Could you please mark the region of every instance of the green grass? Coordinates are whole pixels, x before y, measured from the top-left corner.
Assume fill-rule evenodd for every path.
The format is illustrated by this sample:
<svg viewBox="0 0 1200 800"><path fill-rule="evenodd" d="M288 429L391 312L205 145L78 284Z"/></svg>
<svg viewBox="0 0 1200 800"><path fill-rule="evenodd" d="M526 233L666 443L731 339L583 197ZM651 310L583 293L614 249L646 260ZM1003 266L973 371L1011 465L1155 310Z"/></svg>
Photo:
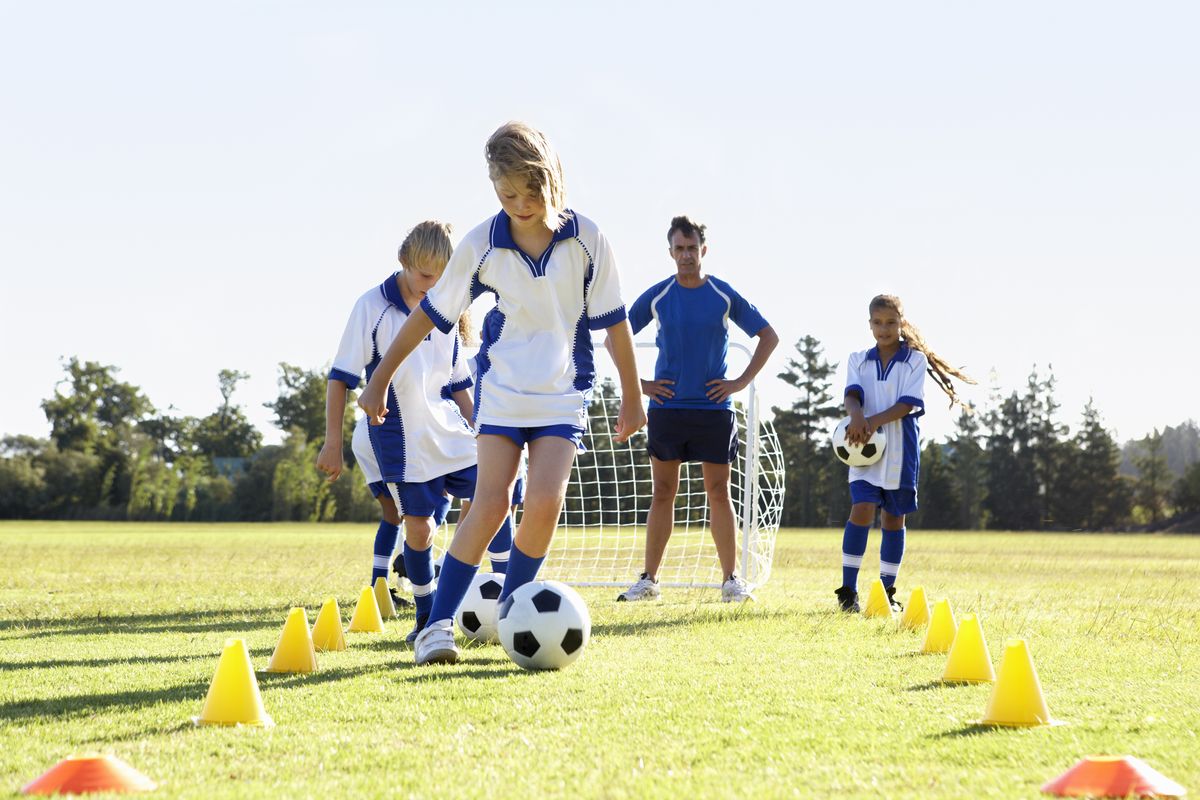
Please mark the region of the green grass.
<svg viewBox="0 0 1200 800"><path fill-rule="evenodd" d="M265 667L290 606L305 605L311 622L324 596L337 595L347 620L369 564L373 526L0 523L0 795L10 796L68 753L114 752L161 784L157 796L200 797L848 797L1038 797L1038 787L1087 754L1135 754L1196 793L1200 788L1200 538L1181 537L910 532L900 595L919 582L933 599L949 597L957 614L978 611L995 662L1007 637L1027 637L1051 713L1068 724L1027 730L978 727L991 687L939 685L944 656L915 655L921 636L878 621L835 614L832 590L839 581L840 531L781 531L772 578L755 605L735 609L716 602L716 590L669 590L661 604L616 604L610 589L583 589L593 616L593 640L579 661L561 673L529 674L513 666L498 647L473 647L459 666L417 669L401 642L410 618L388 622L386 635L348 635L348 651L321 655L317 674L261 676L263 701L278 725L271 730L194 727L225 638L245 637L257 668ZM877 563L869 554L861 585Z"/></svg>

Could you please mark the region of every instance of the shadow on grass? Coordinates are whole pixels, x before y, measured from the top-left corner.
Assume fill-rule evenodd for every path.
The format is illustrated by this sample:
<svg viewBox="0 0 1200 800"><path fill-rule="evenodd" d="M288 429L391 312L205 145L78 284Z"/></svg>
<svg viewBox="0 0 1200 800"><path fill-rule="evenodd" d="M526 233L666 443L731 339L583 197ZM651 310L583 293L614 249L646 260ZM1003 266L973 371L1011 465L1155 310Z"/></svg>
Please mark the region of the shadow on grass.
<svg viewBox="0 0 1200 800"><path fill-rule="evenodd" d="M149 655L101 658L61 659L48 659L25 661L10 661L0 660L0 671L9 671L33 669L51 669L60 667L95 668L122 665L134 666L151 663L170 663L212 658L210 654L192 654L188 655Z"/></svg>
<svg viewBox="0 0 1200 800"><path fill-rule="evenodd" d="M63 636L87 636L118 633L191 633L215 630L259 629L283 625L290 606L282 605L277 607L203 610L195 610L156 614L100 615L68 619L40 620L0 620L0 631L8 632L3 638L10 641Z"/></svg>
<svg viewBox="0 0 1200 800"><path fill-rule="evenodd" d="M1003 726L996 726L977 722L968 724L959 728L932 735L928 738L937 739L950 739L977 736L988 733L1005 730Z"/></svg>
<svg viewBox="0 0 1200 800"><path fill-rule="evenodd" d="M408 667L399 677L403 680L413 683L427 683L448 680L458 681L466 679L481 680L506 679L515 677L522 678L539 675L537 671L525 670L512 662L498 665L494 664L481 665L464 668L445 668L434 666L418 667L411 662L399 666Z"/></svg>
<svg viewBox="0 0 1200 800"><path fill-rule="evenodd" d="M936 679L928 682L907 687L906 691L916 692L976 685L980 684L960 681L950 682L945 682L939 679Z"/></svg>

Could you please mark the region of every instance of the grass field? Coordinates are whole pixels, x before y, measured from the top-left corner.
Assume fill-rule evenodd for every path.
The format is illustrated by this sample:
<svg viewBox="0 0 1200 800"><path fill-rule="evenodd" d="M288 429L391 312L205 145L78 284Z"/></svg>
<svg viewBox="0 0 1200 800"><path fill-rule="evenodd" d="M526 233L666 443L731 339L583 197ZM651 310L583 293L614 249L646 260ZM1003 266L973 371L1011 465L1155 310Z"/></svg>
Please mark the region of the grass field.
<svg viewBox="0 0 1200 800"><path fill-rule="evenodd" d="M257 669L265 667L290 606L305 605L311 622L324 596L337 595L347 620L369 566L373 527L332 525L184 525L0 522L0 796L10 796L65 755L84 751L114 752L161 784L155 796L188 797L918 797L922 798L1039 797L1038 787L1088 753L1135 754L1197 794L1200 785L1200 537L910 532L899 595L922 583L932 599L949 597L957 614L978 611L995 662L1006 637L1027 637L1050 710L1067 725L1026 730L979 727L991 687L939 685L945 657L914 654L922 637L879 621L834 614L832 590L839 581L840 530L780 532L773 576L755 604L735 609L717 602L716 590L670 590L660 604L615 604L613 589L584 589L593 616L593 639L579 662L559 673L523 673L496 647L468 648L465 664L416 669L401 640L412 618L388 622L386 635L348 634L348 651L320 655L316 674L260 676L264 703L277 724L272 730L194 727L225 638L245 637ZM860 587L878 563L870 549Z"/></svg>

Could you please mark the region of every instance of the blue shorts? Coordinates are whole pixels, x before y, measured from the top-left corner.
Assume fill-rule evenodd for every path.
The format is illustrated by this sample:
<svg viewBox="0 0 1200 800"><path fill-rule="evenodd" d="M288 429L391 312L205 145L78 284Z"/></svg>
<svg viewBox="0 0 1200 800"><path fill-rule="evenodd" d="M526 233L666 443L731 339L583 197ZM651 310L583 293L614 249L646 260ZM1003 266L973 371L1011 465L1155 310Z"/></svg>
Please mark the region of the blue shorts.
<svg viewBox="0 0 1200 800"><path fill-rule="evenodd" d="M461 499L470 500L474 495L477 473L477 466L473 465L421 483L392 483L393 495L401 515L424 517L432 517L440 524L449 509L450 503L447 493Z"/></svg>
<svg viewBox="0 0 1200 800"><path fill-rule="evenodd" d="M519 477L515 480L511 501L511 505L515 506L523 504L525 491L525 477Z"/></svg>
<svg viewBox="0 0 1200 800"><path fill-rule="evenodd" d="M894 516L903 516L917 511L917 494L915 489L899 489L891 490L883 489L864 480L856 480L849 484L852 503L871 503L882 508Z"/></svg>
<svg viewBox="0 0 1200 800"><path fill-rule="evenodd" d="M445 522L451 507L451 503L448 497L443 495L442 501L432 515L435 523L435 527L440 527ZM367 484L374 498L386 496L392 497L385 482L380 481Z"/></svg>
<svg viewBox="0 0 1200 800"><path fill-rule="evenodd" d="M574 444L578 453L586 452L586 448L581 441L586 429L579 426L564 424L530 427L517 427L485 424L479 426L478 435L499 435L507 437L519 447L523 449L527 443L546 436L554 436L566 439Z"/></svg>
<svg viewBox="0 0 1200 800"><path fill-rule="evenodd" d="M650 408L648 412L647 433L647 452L659 461L705 462L719 464L729 464L735 459L739 444L733 410L722 409Z"/></svg>

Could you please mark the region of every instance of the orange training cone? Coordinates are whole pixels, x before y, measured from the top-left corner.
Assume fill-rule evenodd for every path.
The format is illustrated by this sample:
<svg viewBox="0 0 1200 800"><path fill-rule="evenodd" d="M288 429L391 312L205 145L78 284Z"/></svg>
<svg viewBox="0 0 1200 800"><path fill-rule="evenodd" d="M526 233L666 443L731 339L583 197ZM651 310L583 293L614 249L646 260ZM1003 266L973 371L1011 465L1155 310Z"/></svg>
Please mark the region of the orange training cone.
<svg viewBox="0 0 1200 800"><path fill-rule="evenodd" d="M62 760L41 776L23 787L22 793L28 795L80 794L99 792L127 792L155 790L157 786L152 780L122 760L112 755L100 756L73 756Z"/></svg>
<svg viewBox="0 0 1200 800"><path fill-rule="evenodd" d="M200 716L194 720L198 724L231 725L246 725L272 727L275 723L265 711L246 645L242 639L230 639L226 642Z"/></svg>
<svg viewBox="0 0 1200 800"><path fill-rule="evenodd" d="M877 617L892 618L893 614L891 605L881 579L877 577L871 581L868 598L864 612L865 617Z"/></svg>
<svg viewBox="0 0 1200 800"><path fill-rule="evenodd" d="M921 652L926 653L944 653L949 651L955 637L957 626L948 599L936 601Z"/></svg>
<svg viewBox="0 0 1200 800"><path fill-rule="evenodd" d="M948 683L958 683L993 682L995 678L987 646L977 614L969 613L964 616L958 628L950 650L946 667L941 680Z"/></svg>
<svg viewBox="0 0 1200 800"><path fill-rule="evenodd" d="M923 587L917 586L912 591L908 603L900 620L900 626L913 630L918 630L925 627L930 622L930 610Z"/></svg>
<svg viewBox="0 0 1200 800"><path fill-rule="evenodd" d="M396 610L385 577L379 575L374 584L374 591L378 608L382 619L387 620L397 618Z"/></svg>
<svg viewBox="0 0 1200 800"><path fill-rule="evenodd" d="M352 632L371 632L376 633L383 632L383 622L378 608L374 591L368 586L362 589L359 600L353 613L348 629Z"/></svg>
<svg viewBox="0 0 1200 800"><path fill-rule="evenodd" d="M339 605L335 597L329 597L323 605L314 623L311 635L315 650L320 652L333 651L342 651L346 649L346 645L341 621Z"/></svg>
<svg viewBox="0 0 1200 800"><path fill-rule="evenodd" d="M1079 761L1070 770L1040 787L1043 793L1061 796L1090 796L1103 797L1150 796L1158 798L1182 797L1186 792L1184 787L1161 774L1140 759L1129 756L1087 756Z"/></svg>
<svg viewBox="0 0 1200 800"><path fill-rule="evenodd" d="M317 668L314 645L310 635L305 610L301 607L294 607L290 611L271 659L267 668L267 672L300 673L314 672Z"/></svg>
<svg viewBox="0 0 1200 800"><path fill-rule="evenodd" d="M982 724L1019 727L1059 724L1050 715L1043 696L1041 686L1029 652L1027 642L1022 639L1009 639L1006 644L998 676Z"/></svg>

